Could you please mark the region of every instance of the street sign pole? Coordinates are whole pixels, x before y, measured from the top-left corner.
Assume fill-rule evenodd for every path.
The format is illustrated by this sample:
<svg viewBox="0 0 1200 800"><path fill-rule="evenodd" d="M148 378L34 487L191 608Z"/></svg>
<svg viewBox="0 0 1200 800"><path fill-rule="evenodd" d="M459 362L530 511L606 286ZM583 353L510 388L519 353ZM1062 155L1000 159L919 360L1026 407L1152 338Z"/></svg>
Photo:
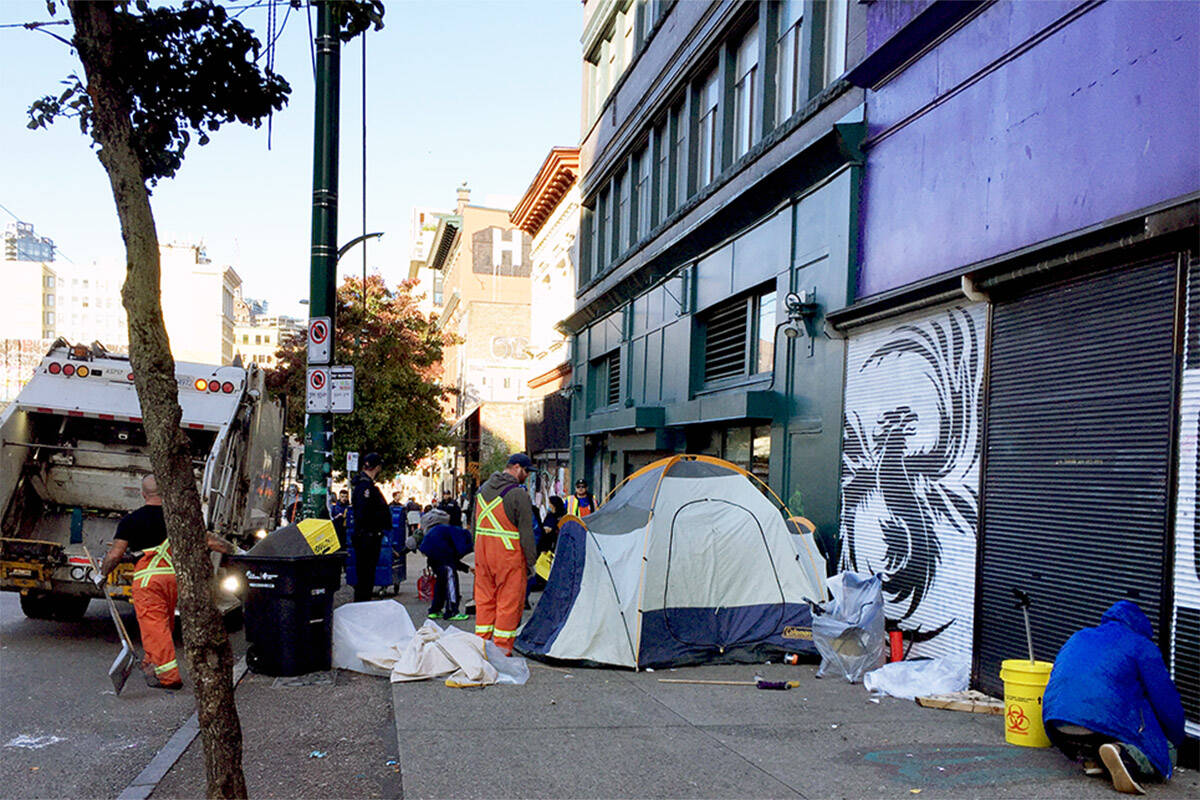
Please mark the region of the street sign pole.
<svg viewBox="0 0 1200 800"><path fill-rule="evenodd" d="M334 359L337 240L339 86L340 78L340 45L332 0L318 3L316 54L313 193L310 274L310 331L316 318L328 318L328 360L321 364L312 363L310 351L309 367L329 365ZM308 414L305 429L303 483L303 518L326 517L326 500L332 469L333 432L332 417L327 408L321 412Z"/></svg>

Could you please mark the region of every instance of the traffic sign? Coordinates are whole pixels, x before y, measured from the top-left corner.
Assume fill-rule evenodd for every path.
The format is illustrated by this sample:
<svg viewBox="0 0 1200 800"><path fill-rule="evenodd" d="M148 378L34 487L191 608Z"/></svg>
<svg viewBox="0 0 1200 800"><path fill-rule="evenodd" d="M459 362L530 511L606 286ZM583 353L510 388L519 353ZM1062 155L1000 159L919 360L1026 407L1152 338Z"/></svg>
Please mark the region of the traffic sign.
<svg viewBox="0 0 1200 800"><path fill-rule="evenodd" d="M346 457L346 468L348 473L358 471L359 465L359 452L347 452Z"/></svg>
<svg viewBox="0 0 1200 800"><path fill-rule="evenodd" d="M327 365L331 359L332 322L330 317L312 317L309 322L307 339L308 347L308 364Z"/></svg>
<svg viewBox="0 0 1200 800"><path fill-rule="evenodd" d="M330 392L329 367L311 367L307 369L306 392L306 413L330 413Z"/></svg>
<svg viewBox="0 0 1200 800"><path fill-rule="evenodd" d="M354 408L355 367L351 366L330 366L329 371L330 401L330 412L337 414L353 413Z"/></svg>

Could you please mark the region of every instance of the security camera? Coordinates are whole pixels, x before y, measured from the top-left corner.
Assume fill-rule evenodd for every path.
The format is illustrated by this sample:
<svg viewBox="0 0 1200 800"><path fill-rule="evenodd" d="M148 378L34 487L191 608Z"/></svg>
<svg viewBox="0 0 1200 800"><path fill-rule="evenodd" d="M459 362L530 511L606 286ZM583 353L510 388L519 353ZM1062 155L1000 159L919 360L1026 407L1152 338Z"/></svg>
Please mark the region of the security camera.
<svg viewBox="0 0 1200 800"><path fill-rule="evenodd" d="M790 339L804 338L806 332L802 324L800 324L795 321L789 321L783 325L782 329L785 336Z"/></svg>

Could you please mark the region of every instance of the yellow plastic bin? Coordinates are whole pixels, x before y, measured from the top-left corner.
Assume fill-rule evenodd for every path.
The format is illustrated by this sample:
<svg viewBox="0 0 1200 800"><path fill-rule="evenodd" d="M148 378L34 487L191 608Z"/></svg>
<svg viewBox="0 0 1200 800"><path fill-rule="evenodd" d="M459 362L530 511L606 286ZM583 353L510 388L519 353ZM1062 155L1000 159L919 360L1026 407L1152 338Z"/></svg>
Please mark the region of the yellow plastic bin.
<svg viewBox="0 0 1200 800"><path fill-rule="evenodd" d="M1007 743L1026 747L1047 747L1051 744L1044 730L1042 704L1044 692L1053 666L1050 662L1036 661L1032 662L1027 659L1003 660L1000 676L1004 683L1005 719L1005 738Z"/></svg>

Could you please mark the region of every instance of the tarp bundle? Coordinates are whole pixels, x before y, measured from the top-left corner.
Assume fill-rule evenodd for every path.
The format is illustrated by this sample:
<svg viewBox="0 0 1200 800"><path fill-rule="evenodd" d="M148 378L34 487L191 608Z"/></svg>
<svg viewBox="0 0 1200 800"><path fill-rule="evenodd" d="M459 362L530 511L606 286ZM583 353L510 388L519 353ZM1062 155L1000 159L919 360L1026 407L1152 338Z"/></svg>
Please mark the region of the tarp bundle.
<svg viewBox="0 0 1200 800"><path fill-rule="evenodd" d="M306 519L296 523L285 525L270 533L251 548L246 554L255 557L296 557L328 554L341 549L334 524L329 520L319 519Z"/></svg>
<svg viewBox="0 0 1200 800"><path fill-rule="evenodd" d="M529 679L528 665L519 657L507 657L492 643L454 627L443 628L428 620L416 630L405 608L394 600L345 604L333 612L333 667L389 677L392 683L422 680L445 676L447 685L462 687L498 684L523 684Z"/></svg>
<svg viewBox="0 0 1200 800"><path fill-rule="evenodd" d="M658 461L631 476L597 511L582 519L568 515L561 523L552 571L542 598L518 637L516 648L527 655L640 668L711 662L758 662L790 652L813 653L809 600L824 600L825 565L809 532L790 529L779 507L765 496L742 468L709 456L676 456Z"/></svg>

